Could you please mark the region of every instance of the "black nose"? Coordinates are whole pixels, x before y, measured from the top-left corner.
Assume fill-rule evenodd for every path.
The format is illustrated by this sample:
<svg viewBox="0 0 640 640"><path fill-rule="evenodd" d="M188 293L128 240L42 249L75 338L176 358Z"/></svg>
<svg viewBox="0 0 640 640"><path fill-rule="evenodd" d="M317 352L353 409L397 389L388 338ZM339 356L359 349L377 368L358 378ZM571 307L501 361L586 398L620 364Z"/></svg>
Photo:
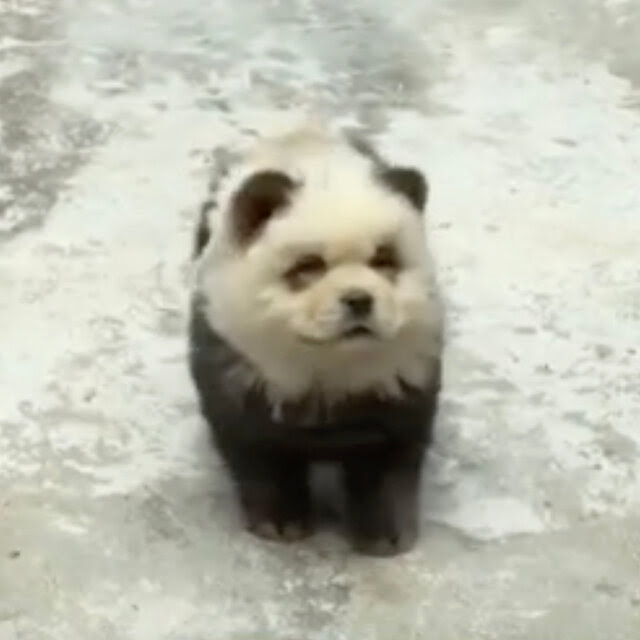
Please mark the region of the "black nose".
<svg viewBox="0 0 640 640"><path fill-rule="evenodd" d="M358 318L363 318L369 315L372 309L373 303L373 299L370 294L365 291L359 290L353 290L346 293L342 296L342 302L352 316Z"/></svg>

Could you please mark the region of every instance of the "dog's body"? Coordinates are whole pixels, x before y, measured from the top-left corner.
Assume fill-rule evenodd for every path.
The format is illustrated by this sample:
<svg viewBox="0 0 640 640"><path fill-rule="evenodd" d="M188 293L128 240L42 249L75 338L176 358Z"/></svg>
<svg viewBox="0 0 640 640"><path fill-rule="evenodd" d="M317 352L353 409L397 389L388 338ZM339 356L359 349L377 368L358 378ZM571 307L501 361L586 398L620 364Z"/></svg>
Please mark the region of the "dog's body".
<svg viewBox="0 0 640 640"><path fill-rule="evenodd" d="M283 137L264 140L227 175L203 210L196 236L198 275L192 306L190 365L204 415L236 482L250 529L267 538L297 539L310 530L308 467L315 460L330 460L342 464L354 542L360 550L383 555L408 549L416 538L419 477L424 454L430 443L440 381L441 309L433 271L426 247L421 213L427 198L427 183L417 170L389 166L367 144L317 129L301 129Z"/></svg>

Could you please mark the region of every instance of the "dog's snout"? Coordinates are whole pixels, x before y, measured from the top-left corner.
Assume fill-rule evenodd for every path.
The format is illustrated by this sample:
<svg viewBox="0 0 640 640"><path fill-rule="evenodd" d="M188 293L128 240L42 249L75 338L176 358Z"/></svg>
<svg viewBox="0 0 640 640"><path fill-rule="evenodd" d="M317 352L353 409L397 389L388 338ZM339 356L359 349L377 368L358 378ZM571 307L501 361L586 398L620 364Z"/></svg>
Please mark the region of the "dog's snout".
<svg viewBox="0 0 640 640"><path fill-rule="evenodd" d="M371 313L373 305L373 298L369 293L363 290L351 290L342 295L342 303L352 316L358 318L365 318Z"/></svg>

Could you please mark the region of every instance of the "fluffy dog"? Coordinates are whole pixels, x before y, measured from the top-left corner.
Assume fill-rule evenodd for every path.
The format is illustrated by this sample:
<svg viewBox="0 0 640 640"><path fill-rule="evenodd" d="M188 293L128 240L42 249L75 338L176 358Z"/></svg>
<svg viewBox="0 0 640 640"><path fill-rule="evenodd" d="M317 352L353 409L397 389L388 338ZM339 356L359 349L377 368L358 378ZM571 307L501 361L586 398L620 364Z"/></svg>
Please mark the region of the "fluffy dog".
<svg viewBox="0 0 640 640"><path fill-rule="evenodd" d="M440 385L442 314L434 271L426 243L423 211L429 193L426 178L414 168L392 166L364 141L339 132L309 127L261 140L224 175L203 207L196 234L197 277L192 300L190 335L190 368L205 418L234 479L249 529L264 538L298 540L312 530L308 465L325 459L339 464L343 472L348 521L355 547L366 554L387 555L409 550L417 538L420 470L431 439Z"/></svg>

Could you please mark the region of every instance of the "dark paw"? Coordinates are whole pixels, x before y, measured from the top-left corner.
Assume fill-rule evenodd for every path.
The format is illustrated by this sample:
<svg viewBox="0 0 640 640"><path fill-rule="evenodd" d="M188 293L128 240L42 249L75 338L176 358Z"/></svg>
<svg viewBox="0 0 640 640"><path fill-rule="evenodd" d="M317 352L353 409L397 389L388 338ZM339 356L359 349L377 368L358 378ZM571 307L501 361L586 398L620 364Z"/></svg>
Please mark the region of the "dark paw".
<svg viewBox="0 0 640 640"><path fill-rule="evenodd" d="M353 501L351 505L351 530L354 546L360 553L376 556L393 556L409 551L416 543L419 531L417 491L387 491L372 495L362 494L360 502Z"/></svg>
<svg viewBox="0 0 640 640"><path fill-rule="evenodd" d="M249 531L260 538L277 542L296 542L309 537L313 532L309 525L301 522L287 522L279 524L269 520L263 520L249 526Z"/></svg>
<svg viewBox="0 0 640 640"><path fill-rule="evenodd" d="M244 496L243 507L248 530L257 536L268 540L286 542L298 541L311 535L312 531L308 499L305 493L293 497L274 490L260 490Z"/></svg>
<svg viewBox="0 0 640 640"><path fill-rule="evenodd" d="M297 521L276 522L272 520L262 520L249 524L248 529L255 535L261 538L273 541L284 542L294 542L299 541L308 537L313 533L312 528L308 523Z"/></svg>

